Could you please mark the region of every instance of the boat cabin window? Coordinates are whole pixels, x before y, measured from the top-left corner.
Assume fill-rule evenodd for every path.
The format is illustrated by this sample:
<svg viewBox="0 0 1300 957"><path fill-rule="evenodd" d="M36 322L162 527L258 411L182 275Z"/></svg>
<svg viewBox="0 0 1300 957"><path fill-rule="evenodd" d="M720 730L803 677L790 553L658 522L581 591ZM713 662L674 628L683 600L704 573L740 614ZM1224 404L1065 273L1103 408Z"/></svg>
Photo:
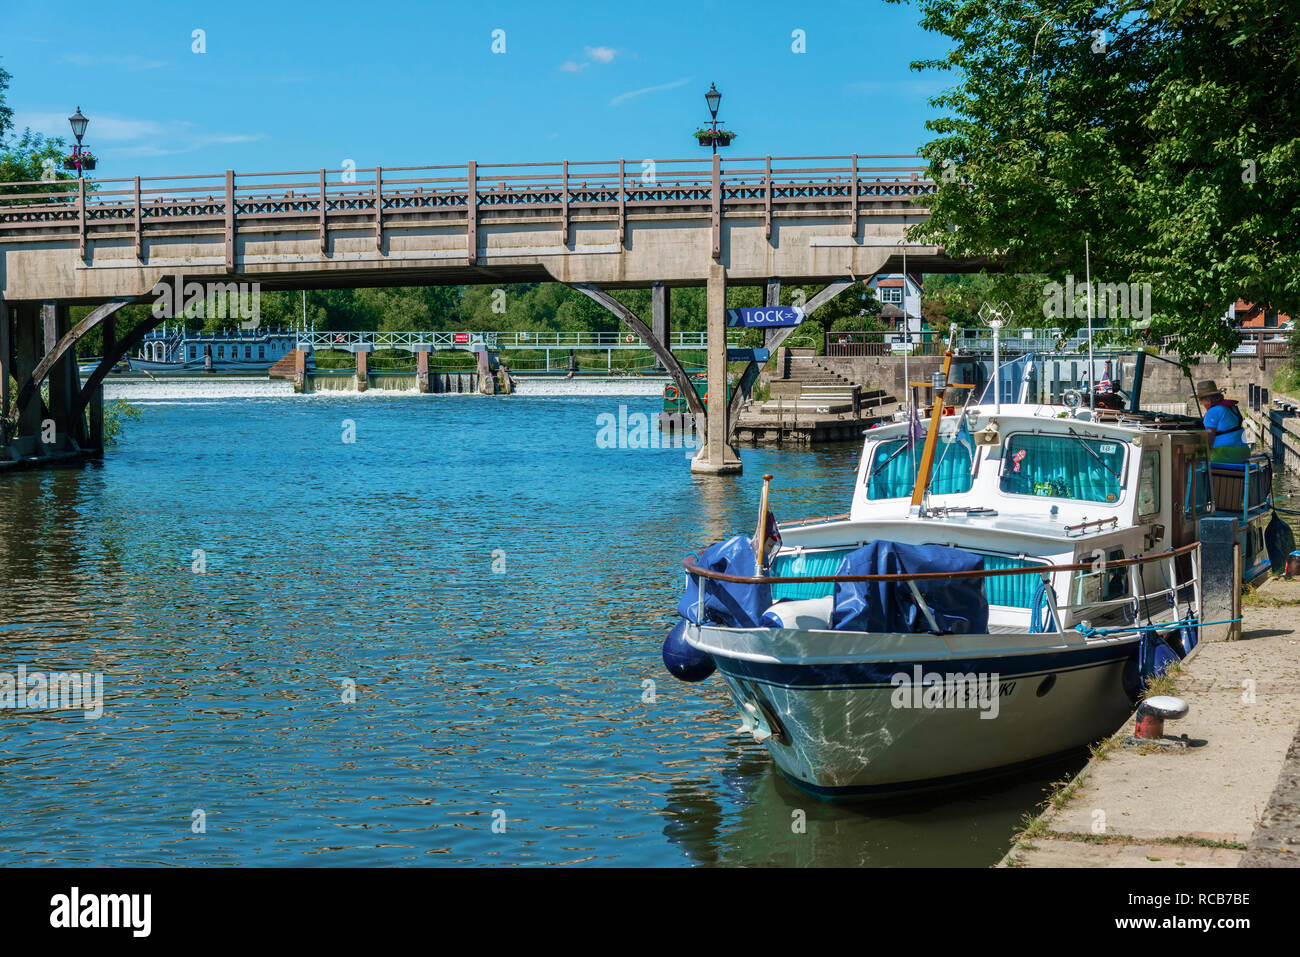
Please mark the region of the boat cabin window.
<svg viewBox="0 0 1300 957"><path fill-rule="evenodd" d="M1138 515L1144 516L1159 512L1161 506L1160 483L1160 453L1154 450L1147 450L1142 454L1138 485Z"/></svg>
<svg viewBox="0 0 1300 957"><path fill-rule="evenodd" d="M1012 494L1036 495L1106 503L1117 502L1124 487L1125 442L1118 440L1085 438L1080 436L1055 434L1014 433L1005 439L1000 484L1001 491Z"/></svg>
<svg viewBox="0 0 1300 957"><path fill-rule="evenodd" d="M910 453L905 439L878 442L872 449L867 478L868 498L872 500L910 496L914 489L917 469L921 455L922 444L918 441ZM972 461L970 453L965 446L955 441L944 441L941 437L936 452L929 488L930 494L951 494L969 491L972 485Z"/></svg>
<svg viewBox="0 0 1300 957"><path fill-rule="evenodd" d="M1123 598L1129 593L1128 567L1115 568L1109 567L1109 563L1121 561L1125 558L1123 548L1103 552L1099 549L1076 556L1076 562L1091 564L1090 571L1075 573L1073 604L1086 605L1103 601L1111 601Z"/></svg>

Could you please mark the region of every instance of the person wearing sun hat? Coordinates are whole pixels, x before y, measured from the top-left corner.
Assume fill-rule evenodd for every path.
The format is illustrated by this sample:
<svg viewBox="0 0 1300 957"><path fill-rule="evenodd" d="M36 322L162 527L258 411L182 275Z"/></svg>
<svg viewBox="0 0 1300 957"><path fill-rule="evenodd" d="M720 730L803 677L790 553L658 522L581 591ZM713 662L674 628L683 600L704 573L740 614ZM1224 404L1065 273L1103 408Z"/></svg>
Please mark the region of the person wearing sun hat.
<svg viewBox="0 0 1300 957"><path fill-rule="evenodd" d="M1204 427L1212 433L1212 445L1210 458L1212 462L1243 463L1249 458L1250 450L1244 439L1244 419L1235 400L1227 400L1214 380L1200 380L1195 384L1196 398L1205 410Z"/></svg>

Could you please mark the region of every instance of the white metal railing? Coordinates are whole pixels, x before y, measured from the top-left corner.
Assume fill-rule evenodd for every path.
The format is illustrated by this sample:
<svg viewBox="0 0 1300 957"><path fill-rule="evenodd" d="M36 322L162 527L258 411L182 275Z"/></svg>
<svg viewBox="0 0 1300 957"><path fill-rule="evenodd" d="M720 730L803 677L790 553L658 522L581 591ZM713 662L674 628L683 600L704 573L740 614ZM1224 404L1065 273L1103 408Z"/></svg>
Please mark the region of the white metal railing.
<svg viewBox="0 0 1300 957"><path fill-rule="evenodd" d="M299 342L317 349L337 348L343 350L365 345L373 349L390 349L410 351L427 350L470 350L481 348L493 350L566 349L595 349L602 350L648 349L648 344L632 332L502 331L351 331L308 330L297 333ZM678 331L670 334L671 349L707 349L708 337L705 331ZM735 344L744 330L728 330L728 342Z"/></svg>

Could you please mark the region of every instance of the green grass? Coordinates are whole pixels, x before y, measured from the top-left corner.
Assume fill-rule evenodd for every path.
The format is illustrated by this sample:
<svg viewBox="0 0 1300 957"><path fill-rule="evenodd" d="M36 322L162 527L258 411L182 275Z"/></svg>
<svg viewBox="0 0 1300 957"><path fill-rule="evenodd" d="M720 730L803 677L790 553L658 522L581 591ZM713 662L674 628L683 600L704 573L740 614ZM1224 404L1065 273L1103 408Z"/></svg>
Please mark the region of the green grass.
<svg viewBox="0 0 1300 957"><path fill-rule="evenodd" d="M1300 367L1292 363L1287 363L1281 367L1274 377L1271 384L1271 392L1291 396L1295 396L1300 393Z"/></svg>

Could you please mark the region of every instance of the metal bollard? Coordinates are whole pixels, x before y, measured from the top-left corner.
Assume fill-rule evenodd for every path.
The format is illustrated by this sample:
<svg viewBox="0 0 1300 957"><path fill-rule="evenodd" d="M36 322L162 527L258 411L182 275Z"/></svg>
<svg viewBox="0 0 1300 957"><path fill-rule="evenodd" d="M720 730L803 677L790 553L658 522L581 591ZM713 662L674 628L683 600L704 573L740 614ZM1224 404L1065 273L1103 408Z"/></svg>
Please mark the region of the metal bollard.
<svg viewBox="0 0 1300 957"><path fill-rule="evenodd" d="M1187 703L1182 699L1170 696L1154 696L1143 701L1138 707L1134 737L1145 740L1158 740L1164 735L1164 722L1168 720L1177 720L1186 716L1189 710Z"/></svg>

